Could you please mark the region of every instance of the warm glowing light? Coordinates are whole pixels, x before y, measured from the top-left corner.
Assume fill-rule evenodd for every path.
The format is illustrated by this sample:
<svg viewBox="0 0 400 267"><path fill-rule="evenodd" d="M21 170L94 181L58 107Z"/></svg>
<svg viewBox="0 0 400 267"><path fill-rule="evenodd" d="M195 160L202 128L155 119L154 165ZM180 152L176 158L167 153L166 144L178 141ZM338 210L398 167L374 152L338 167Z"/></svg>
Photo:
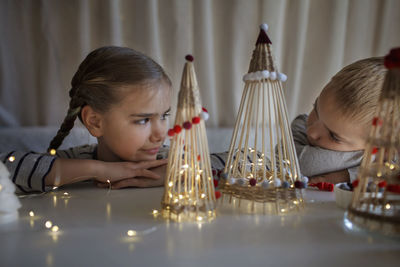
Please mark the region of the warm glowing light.
<svg viewBox="0 0 400 267"><path fill-rule="evenodd" d="M281 209L281 212L286 212L286 209Z"/></svg>
<svg viewBox="0 0 400 267"><path fill-rule="evenodd" d="M183 199L183 195L179 195L179 199Z"/></svg>
<svg viewBox="0 0 400 267"><path fill-rule="evenodd" d="M379 171L377 174L377 177L381 177L382 175L381 171L380 173Z"/></svg>
<svg viewBox="0 0 400 267"><path fill-rule="evenodd" d="M45 223L45 227L49 229L52 227L52 222L50 221L46 221Z"/></svg>
<svg viewBox="0 0 400 267"><path fill-rule="evenodd" d="M56 150L55 149L51 149L49 153L51 154L49 155L56 155Z"/></svg>
<svg viewBox="0 0 400 267"><path fill-rule="evenodd" d="M34 217L35 215L33 211L30 211L29 214L30 217Z"/></svg>
<svg viewBox="0 0 400 267"><path fill-rule="evenodd" d="M393 170L395 166L393 165L395 164L390 164L390 167L388 167L392 170Z"/></svg>
<svg viewBox="0 0 400 267"><path fill-rule="evenodd" d="M204 219L200 216L198 216L197 219L198 221L202 221Z"/></svg>
<svg viewBox="0 0 400 267"><path fill-rule="evenodd" d="M111 183L109 179L106 180L107 183Z"/></svg>
<svg viewBox="0 0 400 267"><path fill-rule="evenodd" d="M173 182L172 181L168 183L169 187L172 187L173 186Z"/></svg>
<svg viewBox="0 0 400 267"><path fill-rule="evenodd" d="M158 214L158 210L155 209L151 212L155 215Z"/></svg>
<svg viewBox="0 0 400 267"><path fill-rule="evenodd" d="M1 191L3 187L0 183L0 191Z"/></svg>
<svg viewBox="0 0 400 267"><path fill-rule="evenodd" d="M296 200L294 200L293 203L297 205L298 204L300 203Z"/></svg>
<svg viewBox="0 0 400 267"><path fill-rule="evenodd" d="M186 169L190 166L187 164L183 165L182 166L183 169Z"/></svg>
<svg viewBox="0 0 400 267"><path fill-rule="evenodd" d="M386 209L390 209L391 207L391 206L388 202L385 206Z"/></svg>
<svg viewBox="0 0 400 267"><path fill-rule="evenodd" d="M7 159L11 162L14 162L15 160L15 156L11 156Z"/></svg>
<svg viewBox="0 0 400 267"><path fill-rule="evenodd" d="M205 198L206 195L203 193L201 194L201 198Z"/></svg>
<svg viewBox="0 0 400 267"><path fill-rule="evenodd" d="M137 235L137 232L133 230L128 230L127 233L128 236L132 237Z"/></svg>
<svg viewBox="0 0 400 267"><path fill-rule="evenodd" d="M64 192L64 195L67 196L70 194L68 192Z"/></svg>
<svg viewBox="0 0 400 267"><path fill-rule="evenodd" d="M51 189L55 190L59 187L55 186Z"/></svg>
<svg viewBox="0 0 400 267"><path fill-rule="evenodd" d="M56 225L54 225L51 229L52 232L58 232L59 231L59 227Z"/></svg>

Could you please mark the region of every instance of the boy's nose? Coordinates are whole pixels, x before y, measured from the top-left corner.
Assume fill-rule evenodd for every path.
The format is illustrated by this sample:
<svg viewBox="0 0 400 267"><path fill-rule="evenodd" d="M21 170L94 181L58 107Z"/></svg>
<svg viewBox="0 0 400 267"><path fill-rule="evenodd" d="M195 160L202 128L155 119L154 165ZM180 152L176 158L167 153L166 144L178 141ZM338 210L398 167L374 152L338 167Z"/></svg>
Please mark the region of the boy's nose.
<svg viewBox="0 0 400 267"><path fill-rule="evenodd" d="M321 137L322 127L319 122L316 122L314 123L308 127L307 132L307 134L309 141L313 142L317 142Z"/></svg>

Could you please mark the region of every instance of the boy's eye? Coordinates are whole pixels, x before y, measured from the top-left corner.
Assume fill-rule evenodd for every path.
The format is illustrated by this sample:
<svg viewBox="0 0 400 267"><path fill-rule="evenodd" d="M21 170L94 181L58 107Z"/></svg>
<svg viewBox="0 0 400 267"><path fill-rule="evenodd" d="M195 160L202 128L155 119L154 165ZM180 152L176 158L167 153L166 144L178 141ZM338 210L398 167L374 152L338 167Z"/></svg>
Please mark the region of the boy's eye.
<svg viewBox="0 0 400 267"><path fill-rule="evenodd" d="M150 119L148 118L143 119L134 121L134 123L140 125L144 125L150 121Z"/></svg>
<svg viewBox="0 0 400 267"><path fill-rule="evenodd" d="M341 141L336 135L331 132L329 132L330 137L334 142L338 143L342 142Z"/></svg>

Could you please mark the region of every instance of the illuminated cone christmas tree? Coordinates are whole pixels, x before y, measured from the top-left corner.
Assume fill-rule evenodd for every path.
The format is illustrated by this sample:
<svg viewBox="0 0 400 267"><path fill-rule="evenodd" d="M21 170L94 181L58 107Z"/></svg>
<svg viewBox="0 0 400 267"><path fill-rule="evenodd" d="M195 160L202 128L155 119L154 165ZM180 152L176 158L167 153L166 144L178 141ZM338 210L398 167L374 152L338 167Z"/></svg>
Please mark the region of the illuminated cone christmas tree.
<svg viewBox="0 0 400 267"><path fill-rule="evenodd" d="M307 179L301 177L290 126L288 119L287 110L282 88L282 82L286 81L286 75L279 73L272 56L271 42L266 32L268 28L267 24L262 24L250 64L249 71L243 78L245 85L232 137L226 166L224 172L225 183L222 184L223 202L228 198L230 203L234 200L239 205L245 201L251 212L285 213L299 208L303 205L301 191L295 188L303 188L307 186Z"/></svg>
<svg viewBox="0 0 400 267"><path fill-rule="evenodd" d="M354 190L353 200L348 210L347 217L356 225L369 230L377 230L389 234L400 234L400 133L400 48L390 50L390 54L385 57L385 65L388 69L384 82L378 106L373 121L365 151L364 157L358 175L358 179L353 182Z"/></svg>
<svg viewBox="0 0 400 267"><path fill-rule="evenodd" d="M208 111L202 108L196 76L193 64L193 57L188 54L182 77L181 87L178 98L178 105L174 127L167 132L171 141L165 186L165 190L162 202L162 208L164 217L179 221L201 221L213 219L215 215L215 197L209 153L205 125L204 121L208 119Z"/></svg>

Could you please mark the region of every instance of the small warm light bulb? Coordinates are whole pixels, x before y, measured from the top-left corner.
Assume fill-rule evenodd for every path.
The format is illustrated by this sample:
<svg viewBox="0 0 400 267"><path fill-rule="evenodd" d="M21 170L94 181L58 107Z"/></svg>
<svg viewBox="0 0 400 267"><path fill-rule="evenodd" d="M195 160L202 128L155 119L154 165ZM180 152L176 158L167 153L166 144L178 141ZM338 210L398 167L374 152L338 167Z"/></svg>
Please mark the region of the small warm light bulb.
<svg viewBox="0 0 400 267"><path fill-rule="evenodd" d="M381 177L382 175L381 171L380 173L379 171L377 174L377 177Z"/></svg>
<svg viewBox="0 0 400 267"><path fill-rule="evenodd" d="M198 221L202 221L204 219L200 216L198 216L197 219Z"/></svg>
<svg viewBox="0 0 400 267"><path fill-rule="evenodd" d="M393 170L395 166L392 164L391 163L389 168L392 170Z"/></svg>
<svg viewBox="0 0 400 267"><path fill-rule="evenodd" d="M0 183L0 191L1 191L3 187Z"/></svg>
<svg viewBox="0 0 400 267"><path fill-rule="evenodd" d="M300 203L296 200L294 200L293 203L297 205L298 204Z"/></svg>
<svg viewBox="0 0 400 267"><path fill-rule="evenodd" d="M56 155L56 150L55 149L51 149L49 153L51 154L49 155Z"/></svg>
<svg viewBox="0 0 400 267"><path fill-rule="evenodd" d="M46 221L45 223L45 227L49 229L52 227L52 222L50 221Z"/></svg>
<svg viewBox="0 0 400 267"><path fill-rule="evenodd" d="M386 209L390 209L391 207L391 206L388 202L385 206Z"/></svg>
<svg viewBox="0 0 400 267"><path fill-rule="evenodd" d="M15 156L11 156L7 159L11 162L14 162L15 160Z"/></svg>
<svg viewBox="0 0 400 267"><path fill-rule="evenodd" d="M67 196L70 194L68 192L64 192L64 195Z"/></svg>
<svg viewBox="0 0 400 267"><path fill-rule="evenodd" d="M281 209L281 212L286 212L286 209Z"/></svg>
<svg viewBox="0 0 400 267"><path fill-rule="evenodd" d="M169 187L172 187L173 186L173 182L172 181L168 183Z"/></svg>
<svg viewBox="0 0 400 267"><path fill-rule="evenodd" d="M190 166L187 164L183 165L182 166L183 169L186 169Z"/></svg>
<svg viewBox="0 0 400 267"><path fill-rule="evenodd" d="M137 235L137 232L133 230L128 230L127 233L128 236L132 237Z"/></svg>
<svg viewBox="0 0 400 267"><path fill-rule="evenodd" d="M51 189L55 190L59 187L55 186Z"/></svg>
<svg viewBox="0 0 400 267"><path fill-rule="evenodd" d="M54 225L51 229L52 232L58 232L59 231L59 227L56 225Z"/></svg>
<svg viewBox="0 0 400 267"><path fill-rule="evenodd" d="M151 212L155 215L158 214L158 210L155 209Z"/></svg>
<svg viewBox="0 0 400 267"><path fill-rule="evenodd" d="M29 214L30 217L34 217L35 215L33 211L30 211Z"/></svg>
<svg viewBox="0 0 400 267"><path fill-rule="evenodd" d="M206 195L203 193L201 194L201 198L205 198Z"/></svg>
<svg viewBox="0 0 400 267"><path fill-rule="evenodd" d="M180 194L179 197L179 199L183 199L183 195Z"/></svg>

